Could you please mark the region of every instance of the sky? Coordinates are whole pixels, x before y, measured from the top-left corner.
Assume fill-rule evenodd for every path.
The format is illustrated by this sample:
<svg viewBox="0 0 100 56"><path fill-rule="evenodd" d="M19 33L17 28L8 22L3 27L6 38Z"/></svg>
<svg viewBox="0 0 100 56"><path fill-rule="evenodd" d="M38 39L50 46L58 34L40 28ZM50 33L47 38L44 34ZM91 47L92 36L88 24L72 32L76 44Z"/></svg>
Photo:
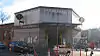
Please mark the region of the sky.
<svg viewBox="0 0 100 56"><path fill-rule="evenodd" d="M100 3L99 4L100 1L98 0L0 0L0 9L6 12L10 15L11 15L10 19L4 23L9 22L7 23L12 22L14 22L14 13L20 11L35 7L40 6L44 6L59 7L72 8L74 11L82 17L84 17L85 21L82 26L82 29L99 28L100 26L100 21L99 23L100 19L100 15L99 17L100 13L100 5L99 7Z"/></svg>

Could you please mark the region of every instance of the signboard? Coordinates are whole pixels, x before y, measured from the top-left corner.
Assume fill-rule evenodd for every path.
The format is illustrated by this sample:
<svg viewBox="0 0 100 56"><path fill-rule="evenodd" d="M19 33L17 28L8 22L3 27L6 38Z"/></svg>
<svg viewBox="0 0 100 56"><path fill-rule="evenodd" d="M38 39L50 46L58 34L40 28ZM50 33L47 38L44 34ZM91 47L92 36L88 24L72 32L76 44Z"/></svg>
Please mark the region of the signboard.
<svg viewBox="0 0 100 56"><path fill-rule="evenodd" d="M49 9L45 8L40 12L42 14L39 14L43 16L41 18L42 20L40 21L44 22L48 22L59 23L57 22L62 23L72 23L72 18L71 20L72 16L72 10L66 9L67 10L63 9L51 9L53 8Z"/></svg>
<svg viewBox="0 0 100 56"><path fill-rule="evenodd" d="M17 14L16 17L19 21L20 20L23 18L22 14Z"/></svg>
<svg viewBox="0 0 100 56"><path fill-rule="evenodd" d="M79 20L82 24L84 21L85 21L83 17L80 17Z"/></svg>

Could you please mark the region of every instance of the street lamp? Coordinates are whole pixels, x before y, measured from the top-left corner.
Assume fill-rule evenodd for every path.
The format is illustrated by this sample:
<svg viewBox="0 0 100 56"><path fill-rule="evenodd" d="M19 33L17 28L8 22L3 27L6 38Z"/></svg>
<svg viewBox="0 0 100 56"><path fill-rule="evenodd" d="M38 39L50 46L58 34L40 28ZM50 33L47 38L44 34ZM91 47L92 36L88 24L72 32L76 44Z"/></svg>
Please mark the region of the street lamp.
<svg viewBox="0 0 100 56"><path fill-rule="evenodd" d="M83 17L81 17L80 16L79 21L81 24L81 39L82 37L82 23L85 21ZM80 56L81 56L81 47L80 49ZM87 56L87 52L86 51L86 56Z"/></svg>
<svg viewBox="0 0 100 56"><path fill-rule="evenodd" d="M81 17L80 16L79 21L81 24L81 39L82 37L82 23L85 21L83 17Z"/></svg>
<svg viewBox="0 0 100 56"><path fill-rule="evenodd" d="M81 36L82 34L82 23L86 20L84 18L79 16L73 9L72 11L79 19L80 24L81 22ZM80 50L80 56L81 56L81 48ZM86 54L87 56L87 51ZM82 39L82 36L81 37Z"/></svg>
<svg viewBox="0 0 100 56"><path fill-rule="evenodd" d="M79 20L79 21L81 24L86 20L82 17L80 17Z"/></svg>

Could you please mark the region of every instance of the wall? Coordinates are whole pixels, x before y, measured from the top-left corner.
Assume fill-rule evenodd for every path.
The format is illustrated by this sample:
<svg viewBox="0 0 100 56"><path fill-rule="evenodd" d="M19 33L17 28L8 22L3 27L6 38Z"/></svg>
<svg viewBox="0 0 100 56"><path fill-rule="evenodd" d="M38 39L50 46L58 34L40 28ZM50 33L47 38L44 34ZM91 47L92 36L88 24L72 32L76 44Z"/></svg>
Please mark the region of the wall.
<svg viewBox="0 0 100 56"><path fill-rule="evenodd" d="M46 39L45 38L45 28L41 27L42 28L38 28L40 29L39 32L39 47L42 48L40 47L44 48L48 47L48 45L47 47L48 43Z"/></svg>
<svg viewBox="0 0 100 56"><path fill-rule="evenodd" d="M13 35L13 28L14 24L12 23L8 23L10 24L4 24L0 25L0 41L4 42L7 46L8 44L12 39Z"/></svg>
<svg viewBox="0 0 100 56"><path fill-rule="evenodd" d="M63 9L54 9L50 8L52 9L45 8L41 8L40 11L40 22L49 22L58 23L56 22L63 23L72 23L72 10L66 9L67 10Z"/></svg>
<svg viewBox="0 0 100 56"><path fill-rule="evenodd" d="M40 15L39 17L40 12L39 14L39 9L35 9L31 10L19 13L23 15L23 17L21 21L24 21L24 25L30 24L39 23L39 19ZM17 25L19 25L19 20L17 20L16 16L15 18L14 23L15 27ZM16 15L16 14L15 13L15 15Z"/></svg>
<svg viewBox="0 0 100 56"><path fill-rule="evenodd" d="M31 29L14 29L14 37L13 37L13 41L25 41L29 43L33 43L34 42L35 45L37 43L38 44L39 41L38 41L39 40L39 28L31 28ZM32 41L29 40L30 38L32 38ZM36 39L37 38L37 39ZM35 40L36 40L36 41ZM34 42L35 41L35 42ZM36 43L35 42L36 42Z"/></svg>
<svg viewBox="0 0 100 56"><path fill-rule="evenodd" d="M62 30L62 39L65 39L66 43L67 44L70 43L71 44L73 43L73 38L72 38L72 28L71 27L63 27L61 26L61 27L58 27L58 31L57 31L57 27L55 26L42 27L42 28L40 28L40 32L39 32L40 39L41 40L40 43L43 43L43 42L45 43L44 41L47 41L45 40L45 31L47 28L48 32L47 33L48 33L48 46L49 48L54 47L55 45L57 45L57 35L58 35L58 43L60 45L61 44L61 37L60 37L60 34ZM57 32L59 33L57 34ZM44 41L43 40L44 40Z"/></svg>
<svg viewBox="0 0 100 56"><path fill-rule="evenodd" d="M24 18L20 20L23 21L24 21L24 25L29 24L40 23L43 22L41 23L45 22L49 22L58 23L56 22L63 23L72 23L72 10L70 9L58 9L50 8L52 9L48 8L50 9L46 8L35 8L37 9L29 10L28 10L24 12L18 12L23 15ZM16 18L15 16L15 25L19 25L19 22ZM15 15L18 14L17 12ZM22 23L22 25L23 25L23 24Z"/></svg>
<svg viewBox="0 0 100 56"><path fill-rule="evenodd" d="M70 9L61 9L47 8L39 8L41 9L37 8L39 9L28 10L23 12L19 12L25 17L22 19L24 21L24 25L28 24L43 23L52 23L50 22L54 23L58 23L56 22L63 23L71 23L72 25L72 10ZM32 32L33 35L32 36L39 34L39 38L40 42L38 43L41 43L41 40L45 40L42 38L46 35L44 35L45 33L44 32L45 28L44 30L45 26L44 28L39 28L41 29L37 28L39 29L35 28L31 29L15 29L14 32L15 36L14 34L14 39L12 40L17 40L22 39L28 36L30 31L31 32ZM71 33L72 35L72 30L71 32L72 28L68 27L66 27L66 29L64 31L63 37L65 38L67 43L71 43L72 45L72 39L73 41L72 37ZM49 31L49 37L56 41L57 37L56 39L57 35L57 28L55 27L50 27L49 29L50 33ZM19 23L17 19L15 17L15 26L18 25L19 25Z"/></svg>
<svg viewBox="0 0 100 56"><path fill-rule="evenodd" d="M70 27L66 27L64 34L64 38L66 42L66 44L73 44L72 32L72 28Z"/></svg>

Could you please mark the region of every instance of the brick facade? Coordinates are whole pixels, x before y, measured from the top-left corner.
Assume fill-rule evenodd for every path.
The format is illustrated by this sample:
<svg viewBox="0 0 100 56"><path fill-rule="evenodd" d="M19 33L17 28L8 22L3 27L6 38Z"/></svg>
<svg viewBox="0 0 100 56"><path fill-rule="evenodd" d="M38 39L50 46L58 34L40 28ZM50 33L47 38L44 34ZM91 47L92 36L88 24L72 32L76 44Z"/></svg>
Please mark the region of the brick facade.
<svg viewBox="0 0 100 56"><path fill-rule="evenodd" d="M11 40L13 36L13 29L14 23L7 23L9 24L4 24L0 25L0 41L4 42L6 45L10 40L11 42Z"/></svg>

